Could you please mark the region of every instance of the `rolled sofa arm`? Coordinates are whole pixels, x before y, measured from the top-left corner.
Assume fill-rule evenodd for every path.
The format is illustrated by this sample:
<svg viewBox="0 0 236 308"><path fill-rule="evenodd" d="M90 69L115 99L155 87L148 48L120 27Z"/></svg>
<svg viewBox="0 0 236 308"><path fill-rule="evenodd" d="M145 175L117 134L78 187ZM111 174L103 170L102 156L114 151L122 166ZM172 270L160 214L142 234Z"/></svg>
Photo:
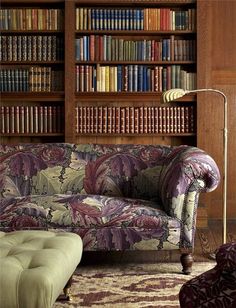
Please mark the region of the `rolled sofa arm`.
<svg viewBox="0 0 236 308"><path fill-rule="evenodd" d="M162 201L165 210L169 215L178 219L183 223L183 241L182 245L187 246L191 245L196 225L196 211L200 192L209 192L213 190L218 186L220 179L220 175L219 170L214 160L205 152L199 148L188 146L180 146L173 149L173 151L167 156L160 177L159 188Z"/></svg>

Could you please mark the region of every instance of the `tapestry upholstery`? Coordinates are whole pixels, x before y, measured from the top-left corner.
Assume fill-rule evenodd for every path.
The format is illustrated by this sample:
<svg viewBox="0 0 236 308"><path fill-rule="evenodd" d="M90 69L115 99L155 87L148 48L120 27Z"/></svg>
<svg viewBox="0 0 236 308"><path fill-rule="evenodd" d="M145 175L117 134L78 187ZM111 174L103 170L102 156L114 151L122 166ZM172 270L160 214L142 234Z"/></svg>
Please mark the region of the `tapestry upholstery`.
<svg viewBox="0 0 236 308"><path fill-rule="evenodd" d="M232 308L236 307L236 242L223 244L216 252L216 260L217 264L214 268L192 279L184 284L181 289L179 294L179 298L181 307L186 308L191 308L214 307L219 308L223 307Z"/></svg>
<svg viewBox="0 0 236 308"><path fill-rule="evenodd" d="M142 249L147 250L166 249L193 248L196 225L196 212L198 203L199 193L212 191L218 186L220 177L218 168L212 158L203 151L195 147L185 146L174 147L155 145L112 145L51 143L53 144L34 144L0 145L0 197L0 230L9 231L23 229L31 229L62 230L75 232L82 237L85 250L109 250Z"/></svg>

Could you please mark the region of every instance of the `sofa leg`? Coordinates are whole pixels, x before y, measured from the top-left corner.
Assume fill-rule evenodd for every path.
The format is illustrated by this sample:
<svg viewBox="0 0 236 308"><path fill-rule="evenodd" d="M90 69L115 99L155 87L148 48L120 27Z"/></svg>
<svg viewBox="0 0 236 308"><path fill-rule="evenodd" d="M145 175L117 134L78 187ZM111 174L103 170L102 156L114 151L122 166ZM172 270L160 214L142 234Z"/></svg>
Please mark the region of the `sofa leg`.
<svg viewBox="0 0 236 308"><path fill-rule="evenodd" d="M193 258L191 253L182 253L180 259L182 266L182 272L187 275L191 273L192 269L193 262Z"/></svg>
<svg viewBox="0 0 236 308"><path fill-rule="evenodd" d="M65 296L65 300L70 301L72 301L71 290L70 290L72 283L72 276L71 276L64 288L63 291Z"/></svg>

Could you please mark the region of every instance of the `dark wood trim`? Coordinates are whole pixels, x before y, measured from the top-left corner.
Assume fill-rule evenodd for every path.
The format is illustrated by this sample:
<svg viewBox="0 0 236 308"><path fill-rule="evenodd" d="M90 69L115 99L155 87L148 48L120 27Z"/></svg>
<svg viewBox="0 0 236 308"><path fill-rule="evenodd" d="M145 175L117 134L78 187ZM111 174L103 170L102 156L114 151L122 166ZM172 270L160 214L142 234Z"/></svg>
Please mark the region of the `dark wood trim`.
<svg viewBox="0 0 236 308"><path fill-rule="evenodd" d="M74 113L75 106L74 102L75 84L75 41L74 43L75 38L74 34L75 28L75 5L74 1L66 1L65 4L65 51L66 49L65 56L65 142L74 142L75 122L75 111Z"/></svg>

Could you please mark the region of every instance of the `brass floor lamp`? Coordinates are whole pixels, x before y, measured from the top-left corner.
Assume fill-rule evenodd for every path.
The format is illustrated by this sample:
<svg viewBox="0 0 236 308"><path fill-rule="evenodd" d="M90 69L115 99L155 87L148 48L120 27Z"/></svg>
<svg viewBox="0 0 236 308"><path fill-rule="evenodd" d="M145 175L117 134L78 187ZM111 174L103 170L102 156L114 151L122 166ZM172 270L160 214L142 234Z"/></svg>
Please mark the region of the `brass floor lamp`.
<svg viewBox="0 0 236 308"><path fill-rule="evenodd" d="M224 159L224 164L223 185L223 214L222 212L223 220L223 243L226 243L227 221L227 162L228 140L228 132L227 127L228 129L227 120L227 97L222 91L215 89L208 88L192 90L186 90L175 88L177 89L171 89L167 91L164 92L162 98L164 103L169 102L182 97L187 94L191 93L204 92L215 92L219 94L223 97L224 101L224 127L223 131L224 131L223 137Z"/></svg>

